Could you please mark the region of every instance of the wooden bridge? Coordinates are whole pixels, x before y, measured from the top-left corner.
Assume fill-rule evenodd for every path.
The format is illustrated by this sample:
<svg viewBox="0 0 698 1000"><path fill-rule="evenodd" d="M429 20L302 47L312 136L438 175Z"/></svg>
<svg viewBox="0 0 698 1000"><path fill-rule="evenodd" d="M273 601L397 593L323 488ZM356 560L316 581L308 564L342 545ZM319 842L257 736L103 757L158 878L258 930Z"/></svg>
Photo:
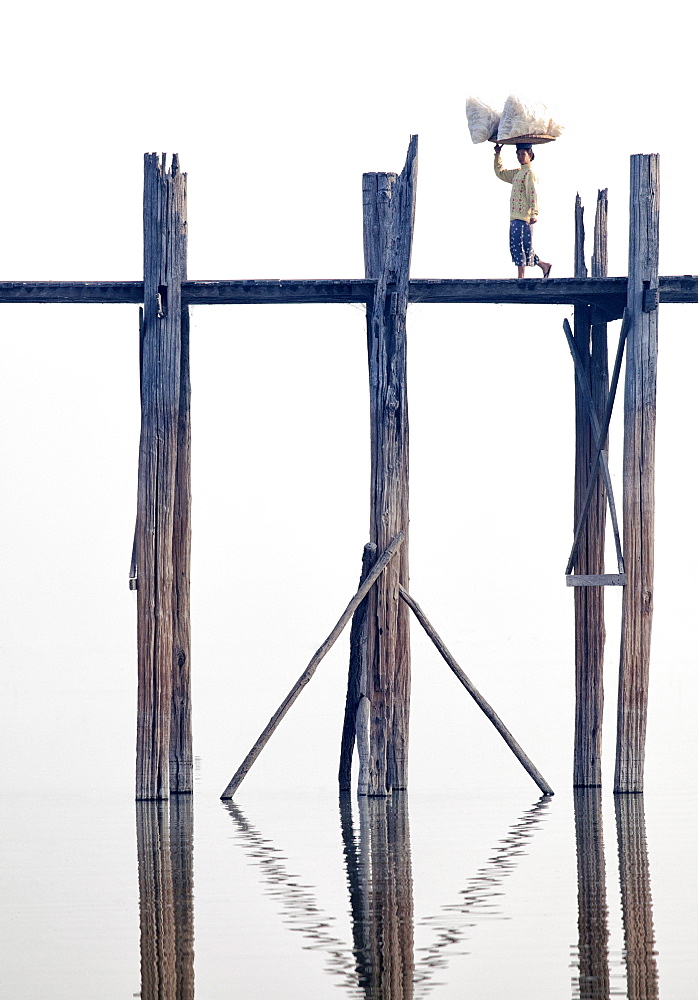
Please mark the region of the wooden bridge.
<svg viewBox="0 0 698 1000"><path fill-rule="evenodd" d="M574 783L581 786L600 785L604 585L624 586L615 784L616 792L642 792L653 591L655 398L658 306L662 303L698 303L698 276L658 276L659 156L631 156L628 277L607 276L605 191L600 193L595 222L591 277L585 265L583 209L576 205L575 277L540 280L418 280L409 278L416 186L417 138L413 136L402 173L365 173L363 180L365 276L360 279L191 281L187 277L186 179L176 158L145 154L143 281L126 282L0 282L0 302L131 303L140 305L141 432L138 483L138 511L130 587L138 592L138 674L137 799L160 799L192 789L189 597L190 523L189 306L210 304L361 303L366 304L371 422L371 488L370 541L364 554L361 588L280 707L223 794L229 798L346 623L353 618L350 674L339 781L346 788L356 739L361 763L359 792L378 796L406 787L410 683L409 609L413 610L467 690L475 698L546 795L553 791L462 671L409 592L408 549L408 435L406 369L406 316L409 303L492 303L569 305L575 320L566 330L576 370L575 541L566 572L575 594L577 700ZM607 431L625 352L625 379L622 543L616 519L605 454ZM606 502L610 503L619 564L617 573L604 573ZM606 325L623 317L614 369L609 373Z"/></svg>

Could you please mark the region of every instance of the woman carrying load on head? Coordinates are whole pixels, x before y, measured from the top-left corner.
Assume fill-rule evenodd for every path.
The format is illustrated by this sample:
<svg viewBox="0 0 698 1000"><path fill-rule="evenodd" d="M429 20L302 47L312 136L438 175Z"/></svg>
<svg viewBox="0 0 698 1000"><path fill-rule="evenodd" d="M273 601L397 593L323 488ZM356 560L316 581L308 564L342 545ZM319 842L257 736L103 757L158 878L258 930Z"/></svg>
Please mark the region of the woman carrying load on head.
<svg viewBox="0 0 698 1000"><path fill-rule="evenodd" d="M536 177L531 166L534 156L532 145L527 143L516 143L516 154L520 165L518 169L507 170L503 168L501 157L501 144L494 144L494 171L499 179L512 185L510 204L510 248L513 262L518 266L518 278L524 278L525 266L538 266L542 269L544 279L549 276L552 265L541 260L533 251L531 226L536 223L538 213L536 187Z"/></svg>

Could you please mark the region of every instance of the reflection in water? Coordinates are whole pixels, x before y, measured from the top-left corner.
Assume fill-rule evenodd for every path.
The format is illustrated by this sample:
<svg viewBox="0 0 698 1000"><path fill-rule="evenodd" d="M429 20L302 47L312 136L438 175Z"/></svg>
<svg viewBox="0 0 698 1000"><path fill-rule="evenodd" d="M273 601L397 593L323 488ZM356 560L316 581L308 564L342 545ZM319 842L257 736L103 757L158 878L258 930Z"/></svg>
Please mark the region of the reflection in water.
<svg viewBox="0 0 698 1000"><path fill-rule="evenodd" d="M194 1000L193 903L193 803L191 795L177 795L166 801L137 801L136 808L140 909L141 967L141 1000Z"/></svg>
<svg viewBox="0 0 698 1000"><path fill-rule="evenodd" d="M648 857L645 829L644 802L642 794L615 795L616 825L617 829L620 879L628 989L628 1000L656 1000L659 996Z"/></svg>
<svg viewBox="0 0 698 1000"><path fill-rule="evenodd" d="M248 821L240 808L230 799L222 803L230 814L237 828L238 840L244 846L247 856L258 865L269 895L277 901L290 929L301 933L310 943L307 947L311 950L325 951L328 956L327 971L341 977L345 986L351 988L355 986L352 954L350 948L330 932L330 925L336 918L323 912L317 903L311 887L300 883L297 875L288 872L283 854Z"/></svg>
<svg viewBox="0 0 698 1000"><path fill-rule="evenodd" d="M413 907L407 792L394 792L391 796L378 798L360 796L359 801L360 831L358 845L354 834L350 798L345 795L339 800L352 918L357 980L366 1000L412 1000L414 980Z"/></svg>
<svg viewBox="0 0 698 1000"><path fill-rule="evenodd" d="M574 797L577 846L579 914L578 977L575 995L580 1000L606 1000L621 993L611 985L608 942L609 938L601 799L601 790L597 788L577 788ZM658 1000L658 976L655 956L649 869L645 831L643 795L615 795L615 802L620 884L625 942L624 958L628 1000Z"/></svg>
<svg viewBox="0 0 698 1000"><path fill-rule="evenodd" d="M578 951L578 978L574 995L582 1000L610 1000L610 981L608 943L609 938L601 791L600 787L574 788L574 803L577 856L578 891L578 930L579 934Z"/></svg>
<svg viewBox="0 0 698 1000"><path fill-rule="evenodd" d="M549 797L542 797L514 823L492 851L486 863L466 883L457 902L443 906L441 912L423 922L434 926L436 937L434 944L424 949L424 956L416 967L415 982L420 983L420 995L425 995L432 987L429 980L436 970L446 966L453 947L463 940L467 930L473 926L479 918L496 916L497 912L495 901L500 894L499 889L505 878L513 873L524 850L525 842L530 839L543 819L551 801Z"/></svg>
<svg viewBox="0 0 698 1000"><path fill-rule="evenodd" d="M353 941L351 947L331 933L332 918L320 909L311 888L287 870L287 858L251 824L233 801L225 802L247 855L259 868L268 893L275 898L290 928L301 933L311 943L307 946L329 956L325 969L339 978L344 989L357 1000L414 1000L427 994L435 985L433 973L448 963L448 948L459 941L477 918L496 912L492 903L504 879L516 868L523 846L541 820L551 801L545 797L524 813L493 850L487 863L467 883L458 902L443 907L440 914L424 922L435 931L436 940L415 968L413 898L407 793L397 792L386 798L360 797L358 805L359 829L355 830L350 795L340 796L340 813L349 896Z"/></svg>

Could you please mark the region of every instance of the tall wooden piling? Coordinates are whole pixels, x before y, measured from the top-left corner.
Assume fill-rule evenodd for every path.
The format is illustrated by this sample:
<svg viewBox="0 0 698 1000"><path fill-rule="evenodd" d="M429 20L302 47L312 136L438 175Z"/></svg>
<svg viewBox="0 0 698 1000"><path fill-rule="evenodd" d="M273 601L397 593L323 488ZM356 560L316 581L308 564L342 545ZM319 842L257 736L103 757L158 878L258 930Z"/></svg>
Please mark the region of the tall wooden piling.
<svg viewBox="0 0 698 1000"><path fill-rule="evenodd" d="M370 539L381 553L396 534L408 531L408 425L406 375L406 315L415 200L417 160L417 136L412 136L403 173L368 173L363 176L364 249L366 277L376 281L374 297L367 309L371 442L371 494ZM407 766L410 682L409 612L399 598L399 585L409 588L407 539L398 555L370 593L367 615L367 693L370 703L370 737L368 794L381 795L407 786Z"/></svg>
<svg viewBox="0 0 698 1000"><path fill-rule="evenodd" d="M188 493L183 487L188 482L187 457L183 448L178 472L178 443L187 437L180 420L180 397L182 393L182 316L181 287L186 265L186 181L175 156L169 171L156 154L146 154L144 164L144 291L141 373L141 420L136 537L136 566L138 605L138 698L136 798L157 799L169 797L173 695L179 707L176 755L185 773L192 750L180 742L191 738L186 727L188 687L182 686L182 672L188 670L188 591L180 585L188 570ZM176 644L178 664L186 650L177 683L179 690L173 689L173 662ZM175 544L175 517L178 523Z"/></svg>
<svg viewBox="0 0 698 1000"><path fill-rule="evenodd" d="M631 321L627 342L624 422L623 497L624 549L626 585L624 590L619 681L615 779L615 792L642 792L643 783L653 599L654 549L654 473L658 312L659 160L657 154L631 156L629 264L627 306Z"/></svg>
<svg viewBox="0 0 698 1000"><path fill-rule="evenodd" d="M173 639L172 662L172 705L170 743L170 792L175 793L188 793L193 791L193 762L191 698L190 583L191 524L191 459L189 329L189 310L185 305L181 310L181 336L180 387L173 534ZM186 256L183 263L186 268Z"/></svg>
<svg viewBox="0 0 698 1000"><path fill-rule="evenodd" d="M597 786L601 784L601 757L603 702L603 669L605 634L604 611L604 591L602 586L575 587L575 673L576 695L573 785L578 786ZM594 473L596 481L575 557L575 572L581 575L599 575L604 573L606 506L606 492L602 478L596 471L594 457L596 450L587 401L575 377L575 415L576 419L574 517L576 527L582 514L590 477ZM597 416L602 421L609 389L608 370L607 327L597 310L587 304L574 309L574 335ZM607 276L607 191L599 191L595 218L592 278ZM575 209L575 277L585 278L587 274L584 253L583 209L578 194Z"/></svg>

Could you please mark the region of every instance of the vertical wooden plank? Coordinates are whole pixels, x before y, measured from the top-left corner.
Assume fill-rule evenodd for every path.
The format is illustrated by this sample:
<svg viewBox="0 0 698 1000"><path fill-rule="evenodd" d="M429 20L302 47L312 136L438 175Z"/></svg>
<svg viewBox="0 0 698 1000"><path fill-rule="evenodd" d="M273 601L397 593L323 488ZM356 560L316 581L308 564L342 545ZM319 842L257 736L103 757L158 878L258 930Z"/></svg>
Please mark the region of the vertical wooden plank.
<svg viewBox="0 0 698 1000"><path fill-rule="evenodd" d="M360 700L365 693L367 628L366 623L368 598L365 598L355 612L352 621L350 636L350 653L348 683L342 736L338 779L341 792L350 791L352 762L356 732L356 718ZM377 549L375 543L366 543L363 551L360 584L364 582L376 559Z"/></svg>
<svg viewBox="0 0 698 1000"><path fill-rule="evenodd" d="M624 592L619 683L615 780L614 787L616 792L642 792L643 783L654 581L654 484L658 315L656 293L658 285L659 193L659 155L651 154L631 156L629 265L627 306L631 322L626 348L625 421L623 475L624 552L626 579Z"/></svg>
<svg viewBox="0 0 698 1000"><path fill-rule="evenodd" d="M399 531L408 532L408 423L406 377L406 315L415 200L417 157L417 136L412 136L403 173L370 173L363 176L364 238L366 277L376 281L375 296L367 311L371 438L371 497L370 538L380 553ZM367 649L368 678L367 693L370 703L369 795L381 795L407 786L407 765L410 683L409 612L399 599L399 585L408 588L408 545L406 540L398 557L390 565L369 595Z"/></svg>
<svg viewBox="0 0 698 1000"><path fill-rule="evenodd" d="M191 711L190 573L191 531L191 457L189 331L189 307L182 307L180 301L181 323L180 385L178 414L173 531L173 598L172 707L170 742L170 793L188 793L193 791L193 757ZM179 281L186 280L187 241L186 190L186 174L180 174L181 181L176 190L179 223L170 237L173 243L173 255L178 262ZM176 156L173 160L173 173L179 169Z"/></svg>
<svg viewBox="0 0 698 1000"><path fill-rule="evenodd" d="M142 387L136 539L138 614L138 694L136 796L139 800L169 797L169 768L172 701L173 625L173 526L180 397L182 241L184 193L184 179L175 162L169 172L156 154L146 154L144 164L144 297L142 351Z"/></svg>
<svg viewBox="0 0 698 1000"><path fill-rule="evenodd" d="M575 234L574 257L574 277L586 278L588 275L585 258L585 242L584 209L578 192L575 199Z"/></svg>
<svg viewBox="0 0 698 1000"><path fill-rule="evenodd" d="M603 687L603 669L605 638L604 590L601 586L575 588L575 675L576 697L573 780L574 786L596 786L601 784L601 753L604 692ZM576 306L574 316L575 339L590 382L592 399L598 418L602 420L608 394L608 360L606 324L597 322L589 306ZM606 491L599 473L575 559L575 573L580 574L604 574L604 560L606 511ZM592 470L595 445L586 402L575 379L576 450L574 519L576 525L581 514ZM592 277L604 277L606 267L606 202L599 191L594 230L594 253L592 259ZM575 277L585 277L583 208L577 194L575 209Z"/></svg>

